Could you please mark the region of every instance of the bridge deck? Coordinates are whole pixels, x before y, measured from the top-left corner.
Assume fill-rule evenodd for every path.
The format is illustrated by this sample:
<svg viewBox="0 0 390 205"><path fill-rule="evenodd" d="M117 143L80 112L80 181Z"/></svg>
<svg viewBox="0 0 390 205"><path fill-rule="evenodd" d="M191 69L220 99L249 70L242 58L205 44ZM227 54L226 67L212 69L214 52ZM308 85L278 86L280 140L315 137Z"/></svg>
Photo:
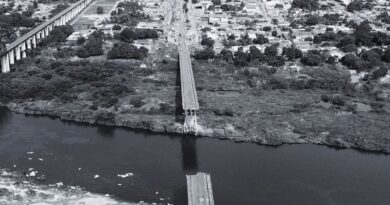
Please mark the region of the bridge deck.
<svg viewBox="0 0 390 205"><path fill-rule="evenodd" d="M182 45L183 46L179 46L179 51L180 71L181 83L182 105L184 110L198 110L199 108L198 99L194 80L191 61L190 54L186 46Z"/></svg>
<svg viewBox="0 0 390 205"><path fill-rule="evenodd" d="M214 201L211 183L211 179L209 174L202 173L198 173L195 175L186 175L187 181L188 203L188 205L214 205Z"/></svg>
<svg viewBox="0 0 390 205"><path fill-rule="evenodd" d="M7 52L14 48L20 44L24 42L29 38L31 37L39 31L43 29L52 23L57 20L70 11L74 8L86 1L85 0L81 0L76 3L71 5L67 8L56 15L45 22L39 25L33 29L17 39L13 42L7 45L6 48Z"/></svg>

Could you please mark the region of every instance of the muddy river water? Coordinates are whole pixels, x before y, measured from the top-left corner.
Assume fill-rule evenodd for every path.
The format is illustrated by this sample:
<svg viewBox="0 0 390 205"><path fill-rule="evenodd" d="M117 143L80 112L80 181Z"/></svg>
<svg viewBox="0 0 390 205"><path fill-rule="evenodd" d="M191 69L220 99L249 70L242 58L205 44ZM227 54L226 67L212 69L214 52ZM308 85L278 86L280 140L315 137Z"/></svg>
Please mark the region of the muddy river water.
<svg viewBox="0 0 390 205"><path fill-rule="evenodd" d="M28 175L34 170L33 180L44 174L45 178L34 182L40 184L53 184L61 182L67 186L78 186L87 191L99 194L109 194L119 200L134 202L142 201L160 203L186 204L186 184L185 175L199 171L210 173L215 199L217 205L278 205L282 204L297 205L307 204L316 205L328 204L332 205L389 204L390 198L390 156L379 154L365 153L354 150L337 150L323 146L309 145L287 145L275 148L245 143L237 143L207 138L197 138L186 136L156 134L140 131L102 126L94 126L61 121L47 117L35 117L12 113L4 109L0 109L0 167L13 171L23 172Z"/></svg>

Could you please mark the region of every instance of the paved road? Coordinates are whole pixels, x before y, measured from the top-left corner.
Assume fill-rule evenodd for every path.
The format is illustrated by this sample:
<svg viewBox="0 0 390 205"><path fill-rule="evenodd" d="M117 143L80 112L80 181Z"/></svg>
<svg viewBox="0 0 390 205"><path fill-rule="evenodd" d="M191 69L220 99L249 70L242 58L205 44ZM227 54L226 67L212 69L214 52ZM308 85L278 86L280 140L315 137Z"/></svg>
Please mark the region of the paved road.
<svg viewBox="0 0 390 205"><path fill-rule="evenodd" d="M202 173L198 173L195 175L187 175L187 179L188 199L188 205L214 205L214 202L212 189L210 175L208 174Z"/></svg>
<svg viewBox="0 0 390 205"><path fill-rule="evenodd" d="M187 109L195 110L199 109L198 99L193 74L191 61L190 54L186 42L186 27L185 18L183 12L180 12L179 16L178 29L178 46L180 65L181 84L182 96L182 105L184 110L189 110Z"/></svg>

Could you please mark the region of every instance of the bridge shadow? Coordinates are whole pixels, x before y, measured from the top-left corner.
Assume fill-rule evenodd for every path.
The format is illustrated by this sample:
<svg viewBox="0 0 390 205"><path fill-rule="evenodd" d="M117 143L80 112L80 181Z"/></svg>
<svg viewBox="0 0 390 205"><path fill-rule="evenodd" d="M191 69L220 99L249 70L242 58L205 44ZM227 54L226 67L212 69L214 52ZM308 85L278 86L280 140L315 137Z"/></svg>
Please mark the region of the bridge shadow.
<svg viewBox="0 0 390 205"><path fill-rule="evenodd" d="M181 144L182 164L182 168L185 174L194 174L199 171L198 170L198 159L197 152L196 139L198 139L194 136L182 136L181 139Z"/></svg>
<svg viewBox="0 0 390 205"><path fill-rule="evenodd" d="M8 109L0 107L0 129L4 127L11 119L11 116L12 114Z"/></svg>

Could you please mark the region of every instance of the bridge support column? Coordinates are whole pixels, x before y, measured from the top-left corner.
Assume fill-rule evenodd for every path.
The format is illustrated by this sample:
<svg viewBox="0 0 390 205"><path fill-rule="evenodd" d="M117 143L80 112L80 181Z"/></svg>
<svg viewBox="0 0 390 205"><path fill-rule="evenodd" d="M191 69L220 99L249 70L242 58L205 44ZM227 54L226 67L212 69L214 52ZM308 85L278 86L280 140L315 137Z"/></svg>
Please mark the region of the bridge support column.
<svg viewBox="0 0 390 205"><path fill-rule="evenodd" d="M15 52L14 54L15 50L13 49L11 49L9 53L9 61L10 65L13 65L15 62Z"/></svg>
<svg viewBox="0 0 390 205"><path fill-rule="evenodd" d="M9 56L8 52L6 55L5 53L5 55L1 57L1 69L2 73L6 73L10 71Z"/></svg>
<svg viewBox="0 0 390 205"><path fill-rule="evenodd" d="M61 21L60 25L65 25L65 17L63 15L60 19L60 23Z"/></svg>
<svg viewBox="0 0 390 205"><path fill-rule="evenodd" d="M32 48L31 45L31 40L29 37L26 41L27 49L31 49Z"/></svg>
<svg viewBox="0 0 390 205"><path fill-rule="evenodd" d="M32 38L32 47L35 48L37 47L37 42L36 35L33 35Z"/></svg>
<svg viewBox="0 0 390 205"><path fill-rule="evenodd" d="M20 60L21 58L21 48L19 44L18 46L16 46L15 50L16 56L16 60Z"/></svg>
<svg viewBox="0 0 390 205"><path fill-rule="evenodd" d="M47 36L46 33L45 29L44 29L40 31L41 37L41 39L45 38Z"/></svg>
<svg viewBox="0 0 390 205"><path fill-rule="evenodd" d="M40 37L40 32L39 31L34 35L35 37L37 45L39 43L41 38Z"/></svg>
<svg viewBox="0 0 390 205"><path fill-rule="evenodd" d="M26 42L23 42L21 45L21 56L22 58L26 58L27 57L26 52Z"/></svg>

